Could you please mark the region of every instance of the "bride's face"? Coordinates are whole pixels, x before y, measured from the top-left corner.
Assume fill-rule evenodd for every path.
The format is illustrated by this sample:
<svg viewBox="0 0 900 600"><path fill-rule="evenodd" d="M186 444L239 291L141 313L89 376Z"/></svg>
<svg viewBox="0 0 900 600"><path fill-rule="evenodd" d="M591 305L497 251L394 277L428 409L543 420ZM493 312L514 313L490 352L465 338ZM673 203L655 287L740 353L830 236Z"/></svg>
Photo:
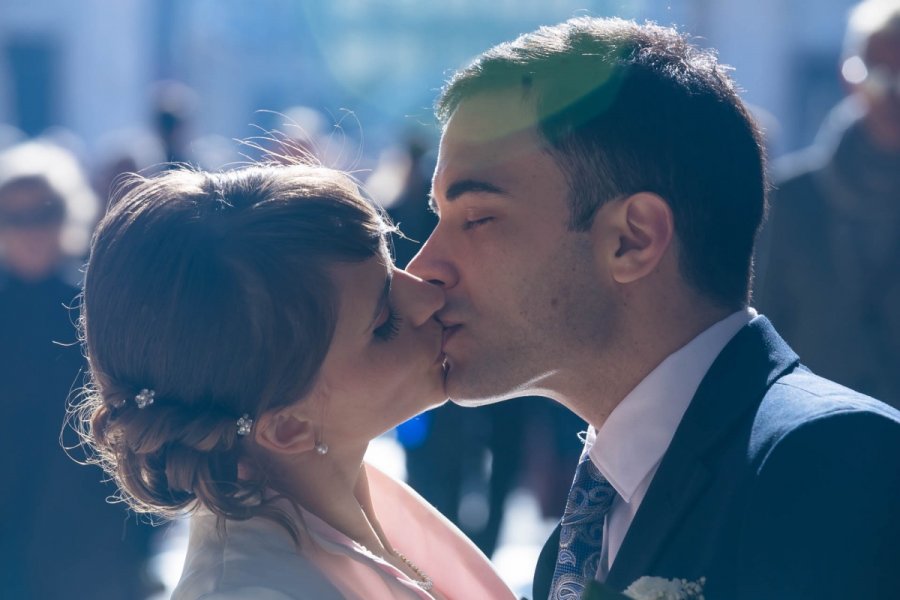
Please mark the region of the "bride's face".
<svg viewBox="0 0 900 600"><path fill-rule="evenodd" d="M376 257L361 263L338 264L330 272L340 300L340 304L334 336L321 369L317 385L322 403L321 427L324 440L330 446L363 444L411 417L446 400L441 348L442 328L433 315L445 302L440 288L393 267L387 259Z"/></svg>

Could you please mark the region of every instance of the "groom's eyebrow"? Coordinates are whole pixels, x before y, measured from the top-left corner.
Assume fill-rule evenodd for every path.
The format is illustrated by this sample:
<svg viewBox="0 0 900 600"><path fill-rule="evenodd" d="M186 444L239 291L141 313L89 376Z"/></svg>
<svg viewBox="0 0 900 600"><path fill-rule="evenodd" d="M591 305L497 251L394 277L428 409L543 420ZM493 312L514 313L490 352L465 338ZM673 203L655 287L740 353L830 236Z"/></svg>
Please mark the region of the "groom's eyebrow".
<svg viewBox="0 0 900 600"><path fill-rule="evenodd" d="M393 271L391 268L387 273L382 291L377 302L373 317L368 328L369 330L373 329L377 321L383 312L389 301L391 287L392 283Z"/></svg>
<svg viewBox="0 0 900 600"><path fill-rule="evenodd" d="M447 202L452 202L465 194L474 193L482 193L507 196L507 191L494 184L482 180L470 179L463 179L454 182L448 187L445 194L445 198ZM433 187L428 200L429 207L435 214L439 214Z"/></svg>

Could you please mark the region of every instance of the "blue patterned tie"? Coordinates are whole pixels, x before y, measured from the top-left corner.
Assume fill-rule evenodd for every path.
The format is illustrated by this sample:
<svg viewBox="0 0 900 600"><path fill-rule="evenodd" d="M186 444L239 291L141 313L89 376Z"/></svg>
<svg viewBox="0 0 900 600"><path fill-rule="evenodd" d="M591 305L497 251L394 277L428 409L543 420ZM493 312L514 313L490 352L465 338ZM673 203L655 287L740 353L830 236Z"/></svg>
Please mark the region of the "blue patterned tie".
<svg viewBox="0 0 900 600"><path fill-rule="evenodd" d="M550 590L550 600L579 600L587 583L595 578L600 561L603 536L604 520L617 494L614 488L603 476L585 453L577 468L561 523L559 551Z"/></svg>

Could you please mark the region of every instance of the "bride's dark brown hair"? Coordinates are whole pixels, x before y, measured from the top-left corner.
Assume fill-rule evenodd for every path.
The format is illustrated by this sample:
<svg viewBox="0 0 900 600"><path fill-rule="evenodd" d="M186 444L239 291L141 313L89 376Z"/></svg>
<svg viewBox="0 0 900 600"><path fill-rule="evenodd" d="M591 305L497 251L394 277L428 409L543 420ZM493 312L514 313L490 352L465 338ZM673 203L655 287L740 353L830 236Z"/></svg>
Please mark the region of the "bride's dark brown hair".
<svg viewBox="0 0 900 600"><path fill-rule="evenodd" d="M117 483L124 499L137 511L170 517L201 504L222 518L243 519L259 515L277 520L297 536L290 519L267 498L278 483L266 480L266 468L238 469L239 461L253 460L238 432L237 421L245 413L253 417L303 398L312 387L333 335L338 299L326 273L330 264L362 261L383 252L388 225L347 176L329 169L310 165L258 166L220 173L178 170L132 183L97 226L86 271L79 323L91 377L73 411L73 420L93 458ZM155 390L154 403L141 409L134 398L144 388Z"/></svg>

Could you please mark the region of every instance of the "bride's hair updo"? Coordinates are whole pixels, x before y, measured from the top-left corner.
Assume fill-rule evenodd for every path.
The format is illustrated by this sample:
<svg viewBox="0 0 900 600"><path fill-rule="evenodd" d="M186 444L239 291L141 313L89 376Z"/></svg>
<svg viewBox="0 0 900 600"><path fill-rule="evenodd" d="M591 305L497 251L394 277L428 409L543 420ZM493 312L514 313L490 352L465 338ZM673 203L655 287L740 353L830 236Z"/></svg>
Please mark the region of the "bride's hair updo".
<svg viewBox="0 0 900 600"><path fill-rule="evenodd" d="M385 251L385 235L391 228L346 175L323 167L305 165L257 166L217 174L180 170L135 182L102 219L94 236L84 282L80 324L91 377L74 412L74 422L97 462L115 479L125 500L137 511L172 516L200 503L221 517L243 519L262 514L286 524L285 517L266 500L265 469L250 469L254 476L239 475L238 460L251 460L244 450L238 420L245 414L255 419L266 410L299 401L312 387L334 332L338 301L326 271L334 263L363 261Z"/></svg>

